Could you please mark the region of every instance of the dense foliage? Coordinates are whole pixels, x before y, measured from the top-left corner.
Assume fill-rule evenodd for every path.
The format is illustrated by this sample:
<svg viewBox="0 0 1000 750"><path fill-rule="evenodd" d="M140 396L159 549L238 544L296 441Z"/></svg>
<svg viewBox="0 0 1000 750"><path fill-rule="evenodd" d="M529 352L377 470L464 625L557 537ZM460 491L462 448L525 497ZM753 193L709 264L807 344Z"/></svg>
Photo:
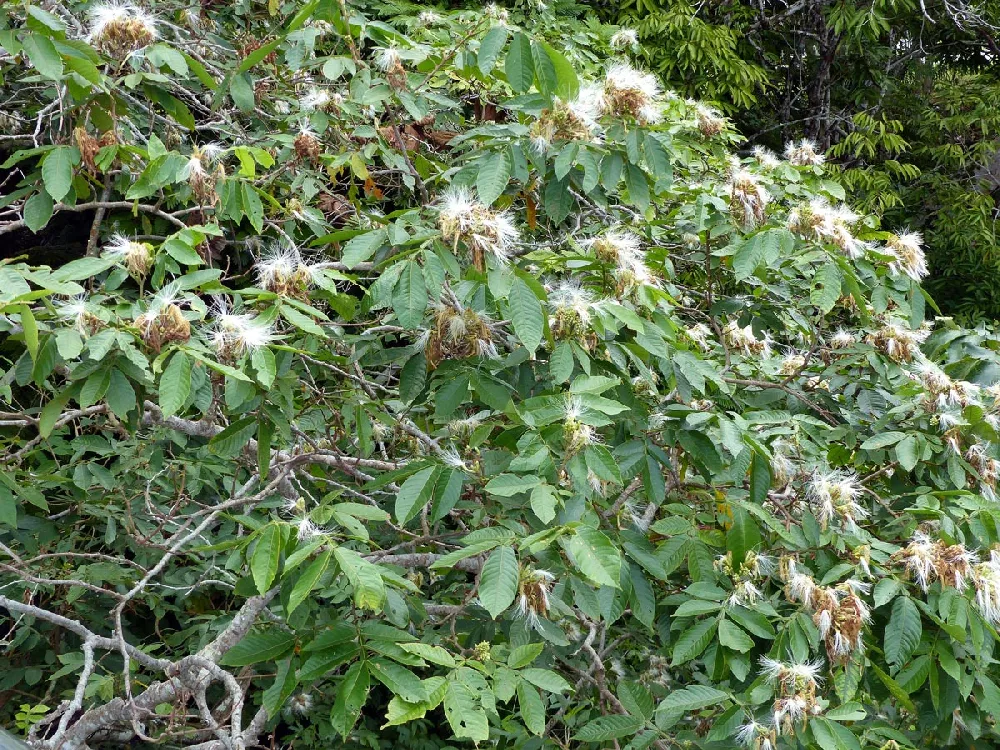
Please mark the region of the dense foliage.
<svg viewBox="0 0 1000 750"><path fill-rule="evenodd" d="M997 216L997 101L1000 88L996 66L1000 5L959 0L815 0L769 3L734 0L698 4L685 0L626 0L622 3L594 2L606 17L634 26L639 41L634 54L686 94L717 101L752 142L776 148L785 141L802 136L815 140L837 166L857 202L895 226L909 226L925 233L932 275L928 285L949 312L968 318L1000 316Z"/></svg>
<svg viewBox="0 0 1000 750"><path fill-rule="evenodd" d="M997 742L1000 506L996 502L1000 340L928 314L921 239L854 213L810 143L735 157L739 137L716 111L663 90L656 78L612 54L632 47L632 36L542 9L449 11L273 1L226 6L11 4L1 39L9 152L0 233L13 237L85 216L87 253L58 267L14 257L0 264L0 611L0 717L41 750L141 742L215 750L295 743L301 747L716 747L857 749L987 745Z"/></svg>

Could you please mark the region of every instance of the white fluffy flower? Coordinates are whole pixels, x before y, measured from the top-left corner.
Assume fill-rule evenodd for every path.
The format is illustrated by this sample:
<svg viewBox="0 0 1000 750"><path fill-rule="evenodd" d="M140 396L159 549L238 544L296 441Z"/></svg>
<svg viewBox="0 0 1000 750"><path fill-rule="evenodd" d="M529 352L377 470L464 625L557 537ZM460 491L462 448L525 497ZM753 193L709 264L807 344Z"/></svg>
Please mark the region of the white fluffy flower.
<svg viewBox="0 0 1000 750"><path fill-rule="evenodd" d="M761 675L770 681L775 683L780 682L790 689L799 692L798 688L801 682L814 688L821 680L820 675L823 665L823 661L806 662L791 664L787 664L768 657L760 658Z"/></svg>
<svg viewBox="0 0 1000 750"><path fill-rule="evenodd" d="M595 304L593 295L576 281L564 280L555 285L548 293L548 301L553 312L566 311L573 313L584 323L589 323Z"/></svg>
<svg viewBox="0 0 1000 750"><path fill-rule="evenodd" d="M394 44L389 46L377 48L374 58L375 65L382 70L387 72L401 65L401 57L397 47Z"/></svg>
<svg viewBox="0 0 1000 750"><path fill-rule="evenodd" d="M224 352L238 358L270 344L275 338L273 326L260 320L249 314L231 312L225 302L220 302L213 317L212 343L220 353Z"/></svg>
<svg viewBox="0 0 1000 750"><path fill-rule="evenodd" d="M97 4L90 11L91 23L87 40L100 46L113 41L117 48L135 50L158 38L157 21L154 16L134 4L117 0Z"/></svg>
<svg viewBox="0 0 1000 750"><path fill-rule="evenodd" d="M325 89L315 87L308 90L299 100L299 105L301 109L306 111L319 110L323 109L331 103L331 98L329 92Z"/></svg>
<svg viewBox="0 0 1000 750"><path fill-rule="evenodd" d="M120 233L112 236L109 242L105 244L104 251L127 269L131 275L137 278L144 278L149 271L153 260L153 254L150 245L129 238Z"/></svg>
<svg viewBox="0 0 1000 750"><path fill-rule="evenodd" d="M796 166L818 166L823 164L825 160L824 156L817 152L815 142L807 139L803 139L797 143L793 142L787 144L785 152L786 159L792 164Z"/></svg>
<svg viewBox="0 0 1000 750"><path fill-rule="evenodd" d="M782 161L771 151L765 147L759 145L754 147L752 152L753 156L763 169L768 170L772 170L778 167Z"/></svg>
<svg viewBox="0 0 1000 750"><path fill-rule="evenodd" d="M817 511L819 520L825 525L835 519L840 519L847 530L852 531L857 529L856 523L858 519L868 517L869 511L857 502L863 492L863 488L855 475L838 471L822 472L817 471L808 483L807 496Z"/></svg>
<svg viewBox="0 0 1000 750"><path fill-rule="evenodd" d="M830 338L830 346L834 349L841 349L848 348L855 345L858 342L856 336L850 332L840 327Z"/></svg>
<svg viewBox="0 0 1000 750"><path fill-rule="evenodd" d="M633 49L637 48L639 44L638 34L636 30L627 28L621 28L614 33L610 39L610 46L614 49L618 50Z"/></svg>
<svg viewBox="0 0 1000 750"><path fill-rule="evenodd" d="M928 275L929 271L922 246L923 240L921 234L916 232L910 232L899 235L893 235L889 240L886 248L895 258L890 264L890 272L899 275L905 275L918 282Z"/></svg>
<svg viewBox="0 0 1000 750"><path fill-rule="evenodd" d="M60 319L68 322L72 321L73 327L81 333L85 333L87 328L86 321L88 314L88 297L86 293L81 293L62 301L56 302L55 306L57 314Z"/></svg>

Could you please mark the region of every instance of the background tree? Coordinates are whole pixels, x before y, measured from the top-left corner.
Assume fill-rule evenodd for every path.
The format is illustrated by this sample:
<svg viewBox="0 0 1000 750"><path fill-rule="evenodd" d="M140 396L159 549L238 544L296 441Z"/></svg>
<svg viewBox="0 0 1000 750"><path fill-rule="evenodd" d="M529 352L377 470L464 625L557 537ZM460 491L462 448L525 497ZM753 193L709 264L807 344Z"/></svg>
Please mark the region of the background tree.
<svg viewBox="0 0 1000 750"><path fill-rule="evenodd" d="M635 27L641 44L640 58L686 94L717 101L749 139L777 150L793 138L810 137L831 157L860 204L896 225L908 225L926 234L932 272L928 287L949 312L969 317L998 317L1000 310L994 291L997 287L996 186L996 71L998 10L995 4L970 5L950 2L797 2L770 4L735 2L697 4L672 0L630 0L613 6L597 4L609 18Z"/></svg>

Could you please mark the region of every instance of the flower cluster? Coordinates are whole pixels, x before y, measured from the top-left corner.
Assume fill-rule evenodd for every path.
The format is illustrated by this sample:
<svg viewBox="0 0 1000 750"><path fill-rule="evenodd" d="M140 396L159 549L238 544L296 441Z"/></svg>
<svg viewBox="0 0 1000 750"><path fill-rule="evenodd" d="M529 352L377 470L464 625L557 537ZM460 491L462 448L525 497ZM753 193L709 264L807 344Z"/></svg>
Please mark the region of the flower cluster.
<svg viewBox="0 0 1000 750"><path fill-rule="evenodd" d="M545 570L522 567L519 574L518 591L518 615L526 619L533 627L538 622L539 618L546 617L550 608L549 595L555 582L555 575Z"/></svg>
<svg viewBox="0 0 1000 750"><path fill-rule="evenodd" d="M642 286L656 286L658 282L657 278L645 263L645 255L641 248L641 242L638 236L630 232L619 229L613 229L588 242L598 260L614 266L613 274L616 280L618 294L628 296Z"/></svg>
<svg viewBox="0 0 1000 750"><path fill-rule="evenodd" d="M91 23L88 40L112 60L120 62L152 43L158 36L156 20L152 15L135 5L125 2L112 1L96 5L91 12Z"/></svg>
<svg viewBox="0 0 1000 750"><path fill-rule="evenodd" d="M967 406L976 399L979 389L975 384L965 381L955 381L936 365L929 361L925 360L920 363L917 375L928 394L927 404L930 410L942 410L950 408Z"/></svg>
<svg viewBox="0 0 1000 750"><path fill-rule="evenodd" d="M885 250L895 258L889 265L891 272L898 275L905 275L918 282L929 273L922 245L922 236L915 232L898 235L892 235L887 242Z"/></svg>
<svg viewBox="0 0 1000 750"><path fill-rule="evenodd" d="M201 147L195 147L185 167L185 177L199 203L204 206L215 206L218 201L216 186L219 180L225 177L225 169L219 160L222 150L218 144L208 144ZM211 168L214 163L214 169Z"/></svg>
<svg viewBox="0 0 1000 750"><path fill-rule="evenodd" d="M495 358L499 356L490 319L469 307L458 307L450 304L442 303L437 306L432 329L426 335L424 349L429 368L435 369L443 360L462 359L473 357L484 357Z"/></svg>
<svg viewBox="0 0 1000 750"><path fill-rule="evenodd" d="M890 319L886 324L866 336L866 342L880 350L896 363L906 363L912 361L919 352L919 346L926 340L930 333L928 329L924 328L913 330L900 321Z"/></svg>
<svg viewBox="0 0 1000 750"><path fill-rule="evenodd" d="M143 281L151 269L154 258L153 248L150 244L133 240L121 234L114 234L104 248L105 252L123 266L136 281Z"/></svg>
<svg viewBox="0 0 1000 750"><path fill-rule="evenodd" d="M234 361L261 348L266 346L274 340L273 326L249 314L231 312L228 305L224 300L216 302L211 341L222 361Z"/></svg>
<svg viewBox="0 0 1000 750"><path fill-rule="evenodd" d="M730 195L730 211L733 218L738 224L747 228L757 227L764 219L766 208L770 200L770 196L754 175L741 169L734 172L727 187Z"/></svg>
<svg viewBox="0 0 1000 750"><path fill-rule="evenodd" d="M727 344L734 349L741 351L746 356L752 356L769 357L771 350L771 341L769 333L765 333L763 337L759 338L754 333L751 324L741 328L735 321L730 321L725 327L723 331Z"/></svg>
<svg viewBox="0 0 1000 750"><path fill-rule="evenodd" d="M695 114L698 130L704 137L709 138L713 137L721 133L725 128L725 120L714 109L699 104L695 106Z"/></svg>
<svg viewBox="0 0 1000 750"><path fill-rule="evenodd" d="M848 531L857 532L857 519L868 517L869 511L857 501L864 491L856 476L839 471L821 472L816 471L807 485L807 496L817 514L818 519L825 530L833 520L840 520L844 529Z"/></svg>
<svg viewBox="0 0 1000 750"><path fill-rule="evenodd" d="M931 540L929 536L923 532L917 531L912 537L907 547L893 554L890 561L902 564L908 574L926 594L931 583L937 580L960 591L964 591L969 582L974 579L974 567L978 562L978 556L960 544L947 545L938 540Z"/></svg>
<svg viewBox="0 0 1000 750"><path fill-rule="evenodd" d="M505 265L510 262L514 245L518 242L520 236L510 214L505 211L494 211L473 198L468 188L456 188L447 192L441 201L438 219L438 225L444 239L457 249L459 241L463 241L471 252L473 265L481 272L486 270L486 258L491 257L497 265Z"/></svg>
<svg viewBox="0 0 1000 750"><path fill-rule="evenodd" d="M575 455L589 446L600 442L600 438L594 427L582 421L584 406L578 397L571 397L567 402L564 414L563 437L567 457Z"/></svg>
<svg viewBox="0 0 1000 750"><path fill-rule="evenodd" d="M166 343L173 342L186 343L191 337L191 327L177 303L175 296L176 290L171 287L164 287L153 299L148 309L134 320L135 327L139 329L143 341L153 352L159 352Z"/></svg>
<svg viewBox="0 0 1000 750"><path fill-rule="evenodd" d="M280 296L303 300L308 299L310 286L312 286L314 269L304 260L299 249L293 245L286 243L275 243L257 261L256 266L258 282L261 288Z"/></svg>
<svg viewBox="0 0 1000 750"><path fill-rule="evenodd" d="M821 709L817 701L816 692L820 680L819 673L823 666L822 662L810 662L787 664L765 656L760 663L762 668L761 673L775 688L775 700L773 706L773 731L777 734L793 735L804 727L810 716L820 713Z"/></svg>
<svg viewBox="0 0 1000 750"><path fill-rule="evenodd" d="M907 574L926 593L932 583L936 582L963 592L970 587L974 592L974 601L982 616L995 627L1000 623L1000 552L991 549L988 559L981 562L978 555L961 544L948 545L938 540L932 540L926 533L918 531L913 535L909 544L901 550L893 554L890 560L903 566Z"/></svg>
<svg viewBox="0 0 1000 750"><path fill-rule="evenodd" d="M599 101L599 111L617 117L630 116L643 123L654 123L660 120L661 114L656 104L662 92L659 83L654 75L640 71L625 62L619 62L612 65L606 73Z"/></svg>
<svg viewBox="0 0 1000 750"><path fill-rule="evenodd" d="M819 586L811 576L800 571L794 559L784 557L779 564L779 573L785 583L785 592L790 601L801 603L813 613L813 619L825 644L828 656L832 662L846 663L853 652L863 648L863 630L870 618L870 610L858 595L869 592L869 585L851 579L834 587Z"/></svg>
<svg viewBox="0 0 1000 750"><path fill-rule="evenodd" d="M853 259L862 257L868 245L856 239L850 227L859 219L858 215L845 205L832 206L822 198L815 198L807 204L798 206L789 212L787 223L789 230L821 242L828 242L837 246L844 254Z"/></svg>
<svg viewBox="0 0 1000 750"><path fill-rule="evenodd" d="M714 565L717 570L733 578L733 590L726 601L726 605L731 607L738 606L751 607L765 595L757 584L775 571L774 558L749 550L737 570L733 564L732 552L728 552L717 558Z"/></svg>
<svg viewBox="0 0 1000 750"><path fill-rule="evenodd" d="M619 28L611 37L609 41L610 46L616 50L625 50L629 49L634 50L638 48L639 44L638 34L636 30L627 28Z"/></svg>
<svg viewBox="0 0 1000 750"><path fill-rule="evenodd" d="M558 341L578 341L589 351L596 345L597 339L591 328L591 319L597 304L589 291L573 281L561 281L548 290L548 302L551 312L549 323L553 338Z"/></svg>
<svg viewBox="0 0 1000 750"><path fill-rule="evenodd" d="M578 99L568 102L555 97L551 108L543 110L536 121L531 125L530 134L532 146L538 153L545 154L554 141L593 140L600 134L600 128L595 118L600 115L591 108L586 100Z"/></svg>
<svg viewBox="0 0 1000 750"><path fill-rule="evenodd" d="M825 157L816 150L816 143L807 139L803 139L797 143L793 142L788 143L785 150L785 156L789 163L795 166L821 166L825 161Z"/></svg>
<svg viewBox="0 0 1000 750"><path fill-rule="evenodd" d="M762 168L769 171L775 169L781 164L781 160L771 151L765 147L757 145L753 148L752 153L754 158Z"/></svg>

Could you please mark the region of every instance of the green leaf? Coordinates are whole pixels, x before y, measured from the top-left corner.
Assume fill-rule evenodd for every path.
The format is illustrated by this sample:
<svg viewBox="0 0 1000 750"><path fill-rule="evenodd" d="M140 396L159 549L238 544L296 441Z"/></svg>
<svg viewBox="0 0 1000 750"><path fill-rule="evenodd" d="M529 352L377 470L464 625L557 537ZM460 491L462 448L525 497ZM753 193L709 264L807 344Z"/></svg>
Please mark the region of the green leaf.
<svg viewBox="0 0 1000 750"><path fill-rule="evenodd" d="M576 732L574 739L581 742L604 742L636 734L645 724L645 720L640 717L621 715L607 715L597 717L591 720Z"/></svg>
<svg viewBox="0 0 1000 750"><path fill-rule="evenodd" d="M889 664L899 667L906 662L913 653L920 641L922 632L922 625L919 611L911 599L905 596L899 596L894 602L889 622L885 630L884 639L884 648L886 659Z"/></svg>
<svg viewBox="0 0 1000 750"><path fill-rule="evenodd" d="M754 645L754 641L748 634L735 624L728 620L723 620L719 626L719 640L722 645L726 647L742 653L746 653L752 649Z"/></svg>
<svg viewBox="0 0 1000 750"><path fill-rule="evenodd" d="M253 81L247 73L242 73L234 75L230 82L230 91L233 101L240 110L246 113L252 112L255 107L255 98Z"/></svg>
<svg viewBox="0 0 1000 750"><path fill-rule="evenodd" d="M550 693L563 693L572 691L572 686L562 677L552 670L537 668L526 668L519 671L520 676L532 684Z"/></svg>
<svg viewBox="0 0 1000 750"><path fill-rule="evenodd" d="M39 415L38 428L40 437L44 439L49 437L71 396L71 392L66 390L52 398L42 409Z"/></svg>
<svg viewBox="0 0 1000 750"><path fill-rule="evenodd" d="M481 160L480 159L476 182L476 190L482 203L489 206L501 196L508 185L511 176L512 164L509 149L503 148Z"/></svg>
<svg viewBox="0 0 1000 750"><path fill-rule="evenodd" d="M395 513L398 523L404 524L414 517L430 500L434 485L432 478L438 467L429 467L409 477L400 488L395 501Z"/></svg>
<svg viewBox="0 0 1000 750"><path fill-rule="evenodd" d="M475 693L464 683L454 679L449 681L444 700L445 715L456 737L462 739L468 739L478 743L489 739L489 724L487 716L480 704Z"/></svg>
<svg viewBox="0 0 1000 750"><path fill-rule="evenodd" d="M556 84L554 90L557 95L565 101L571 101L577 97L580 86L578 77L574 67L564 55L543 40L536 40L535 44L544 50L550 61L555 74Z"/></svg>
<svg viewBox="0 0 1000 750"><path fill-rule="evenodd" d="M551 353L549 362L550 372L554 382L558 384L566 382L571 377L574 366L574 360L571 345L566 342L560 342Z"/></svg>
<svg viewBox="0 0 1000 750"><path fill-rule="evenodd" d="M24 48L28 55L32 64L41 75L52 80L60 80L63 74L63 65L62 60L55 46L51 40L40 33L31 32L25 36L23 42Z"/></svg>
<svg viewBox="0 0 1000 750"><path fill-rule="evenodd" d="M334 553L339 565L354 589L354 601L358 608L376 611L382 608L386 599L385 586L378 566L364 559L356 552L345 547L335 547Z"/></svg>
<svg viewBox="0 0 1000 750"><path fill-rule="evenodd" d="M409 653L414 654L434 664L451 668L456 667L457 663L452 654L442 647L424 643L417 642L415 643L404 643L400 644L401 648Z"/></svg>
<svg viewBox="0 0 1000 750"><path fill-rule="evenodd" d="M513 90L517 93L524 93L531 87L535 74L532 58L530 39L524 34L520 32L515 32L512 38L505 61L505 72L508 82Z"/></svg>
<svg viewBox="0 0 1000 750"><path fill-rule="evenodd" d="M445 570L452 567L460 561L483 553L497 547L501 542L496 539L492 539L474 543L466 547L448 553L435 560L431 566L431 570Z"/></svg>
<svg viewBox="0 0 1000 750"><path fill-rule="evenodd" d="M59 146L48 152L43 161L41 170L46 191L56 201L61 201L69 192L72 186L73 174L73 168L79 161L79 153L76 147L66 146Z"/></svg>
<svg viewBox="0 0 1000 750"><path fill-rule="evenodd" d="M331 723L334 729L346 740L347 736L351 733L363 707L367 700L370 689L370 677L368 669L364 662L359 661L352 664L338 685L336 691L336 698L331 713Z"/></svg>
<svg viewBox="0 0 1000 750"><path fill-rule="evenodd" d="M31 196L25 203L23 211L23 216L25 224L32 232L37 232L44 228L52 216L54 209L54 202L52 198L45 190L42 190Z"/></svg>
<svg viewBox="0 0 1000 750"><path fill-rule="evenodd" d="M397 726L424 717L429 707L427 702L413 703L408 703L395 695L390 701L387 708L386 721L380 728L384 729L391 726Z"/></svg>
<svg viewBox="0 0 1000 750"><path fill-rule="evenodd" d="M543 651L546 646L542 643L532 643L519 646L512 649L507 659L507 665L513 669L519 669L525 667L536 659Z"/></svg>
<svg viewBox="0 0 1000 750"><path fill-rule="evenodd" d="M912 471L919 461L918 446L917 439L912 435L908 435L895 445L895 455L902 468L907 471Z"/></svg>
<svg viewBox="0 0 1000 750"><path fill-rule="evenodd" d="M392 305L401 325L408 329L416 328L422 323L428 302L428 296L422 271L419 265L414 261L407 261L405 265L396 286L392 300Z"/></svg>
<svg viewBox="0 0 1000 750"><path fill-rule="evenodd" d="M283 535L280 527L273 523L265 527L258 539L250 560L250 567L253 579L258 591L262 594L269 589L278 572L283 541Z"/></svg>
<svg viewBox="0 0 1000 750"><path fill-rule="evenodd" d="M361 263L370 260L375 253L387 241L387 233L385 229L379 229L357 235L347 242L343 249L342 261L348 269L352 269Z"/></svg>
<svg viewBox="0 0 1000 750"><path fill-rule="evenodd" d="M677 712L687 712L718 704L729 698L729 693L704 685L693 685L682 689L674 691L664 698L658 706L658 710Z"/></svg>
<svg viewBox="0 0 1000 750"><path fill-rule="evenodd" d="M393 662L381 658L368 660L368 667L372 675L395 695L399 696L404 700L411 703L426 701L428 697L425 687L419 678L406 668Z"/></svg>
<svg viewBox="0 0 1000 750"><path fill-rule="evenodd" d="M283 304L280 309L281 315L290 323L297 328L304 332L326 338L326 332L309 316L301 312L288 304Z"/></svg>
<svg viewBox="0 0 1000 750"><path fill-rule="evenodd" d="M629 201L639 208L643 210L650 204L650 193L648 179L644 171L637 165L630 163L626 165L625 174L625 181L629 197Z"/></svg>
<svg viewBox="0 0 1000 750"><path fill-rule="evenodd" d="M539 476L524 476L506 473L497 476L490 480L484 488L487 493L502 497L512 497L516 495L533 489L541 484Z"/></svg>
<svg viewBox="0 0 1000 750"><path fill-rule="evenodd" d="M565 547L580 572L598 586L608 586L619 589L621 561L620 553L607 536L600 531L586 526L579 526L573 536L564 541Z"/></svg>
<svg viewBox="0 0 1000 750"><path fill-rule="evenodd" d="M508 37L508 32L505 26L495 26L488 31L480 44L477 56L477 62L480 72L485 76L491 72L496 63Z"/></svg>
<svg viewBox="0 0 1000 750"><path fill-rule="evenodd" d="M522 719L527 729L536 736L542 736L545 729L545 705L537 689L522 681L518 683L516 690Z"/></svg>
<svg viewBox="0 0 1000 750"><path fill-rule="evenodd" d="M257 440L257 453L258 473L261 481L265 481L269 473L269 466L270 462L272 438L275 430L275 425L271 420L261 414L258 419Z"/></svg>
<svg viewBox="0 0 1000 750"><path fill-rule="evenodd" d="M220 662L224 666L239 667L278 659L294 646L296 638L293 634L277 629L270 629L264 632L249 633L224 655Z"/></svg>
<svg viewBox="0 0 1000 750"><path fill-rule="evenodd" d="M113 257L85 257L73 260L53 271L52 277L61 282L82 280L91 278L113 267L117 260Z"/></svg>
<svg viewBox="0 0 1000 750"><path fill-rule="evenodd" d="M672 657L672 666L679 666L699 656L705 649L714 636L718 623L713 617L697 622L679 636L674 646Z"/></svg>
<svg viewBox="0 0 1000 750"><path fill-rule="evenodd" d="M301 573L290 594L286 612L288 616L307 598L326 570L333 554L331 550L325 550Z"/></svg>
<svg viewBox="0 0 1000 750"><path fill-rule="evenodd" d="M525 281L517 276L513 282L508 299L514 332L530 353L534 353L540 344L542 339L544 326L544 316L541 304L538 298Z"/></svg>
<svg viewBox="0 0 1000 750"><path fill-rule="evenodd" d="M532 510L541 522L548 525L556 516L557 498L554 487L545 483L532 489L530 497L530 502Z"/></svg>
<svg viewBox="0 0 1000 750"><path fill-rule="evenodd" d="M901 432L889 431L874 436L864 441L860 447L864 450L875 450L884 448L897 443L907 435Z"/></svg>
<svg viewBox="0 0 1000 750"><path fill-rule="evenodd" d="M513 603L517 592L519 577L519 567L517 557L512 548L505 546L494 551L487 560L482 569L479 587L479 598L482 605L490 614L491 618L495 619Z"/></svg>
<svg viewBox="0 0 1000 750"><path fill-rule="evenodd" d="M218 455L229 456L237 454L250 440L256 431L257 421L255 417L251 415L235 421L218 434L211 438L209 445L212 452Z"/></svg>
<svg viewBox="0 0 1000 750"><path fill-rule="evenodd" d="M820 267L814 278L815 285L810 294L810 301L821 310L823 314L829 313L835 306L841 295L842 275L839 266L833 262L829 262Z"/></svg>
<svg viewBox="0 0 1000 750"><path fill-rule="evenodd" d="M0 484L0 525L4 525L11 529L17 529L17 502L13 493L10 489L2 484Z"/></svg>
<svg viewBox="0 0 1000 750"><path fill-rule="evenodd" d="M28 13L27 25L31 28L41 30L46 29L57 33L66 32L66 25L59 17L35 5L27 6L27 15Z"/></svg>
<svg viewBox="0 0 1000 750"><path fill-rule="evenodd" d="M752 516L744 509L738 506L732 506L733 519L731 526L726 533L726 548L732 555L732 562L734 569L738 570L745 558L747 553L753 550L761 544L761 534ZM753 483L753 475L751 475L751 483Z"/></svg>
<svg viewBox="0 0 1000 750"><path fill-rule="evenodd" d="M37 323L29 306L26 304L14 308L19 315L23 331L25 346L32 360L37 360L39 345L39 335Z"/></svg>
<svg viewBox="0 0 1000 750"><path fill-rule="evenodd" d="M160 382L159 404L165 418L175 415L185 404L190 394L191 384L192 360L183 351L177 351L172 355L168 364L161 375Z"/></svg>
<svg viewBox="0 0 1000 750"><path fill-rule="evenodd" d="M573 197L569 189L569 183L565 180L559 180L551 179L546 181L543 197L543 201L546 213L554 224L560 224L569 214L573 206Z"/></svg>

